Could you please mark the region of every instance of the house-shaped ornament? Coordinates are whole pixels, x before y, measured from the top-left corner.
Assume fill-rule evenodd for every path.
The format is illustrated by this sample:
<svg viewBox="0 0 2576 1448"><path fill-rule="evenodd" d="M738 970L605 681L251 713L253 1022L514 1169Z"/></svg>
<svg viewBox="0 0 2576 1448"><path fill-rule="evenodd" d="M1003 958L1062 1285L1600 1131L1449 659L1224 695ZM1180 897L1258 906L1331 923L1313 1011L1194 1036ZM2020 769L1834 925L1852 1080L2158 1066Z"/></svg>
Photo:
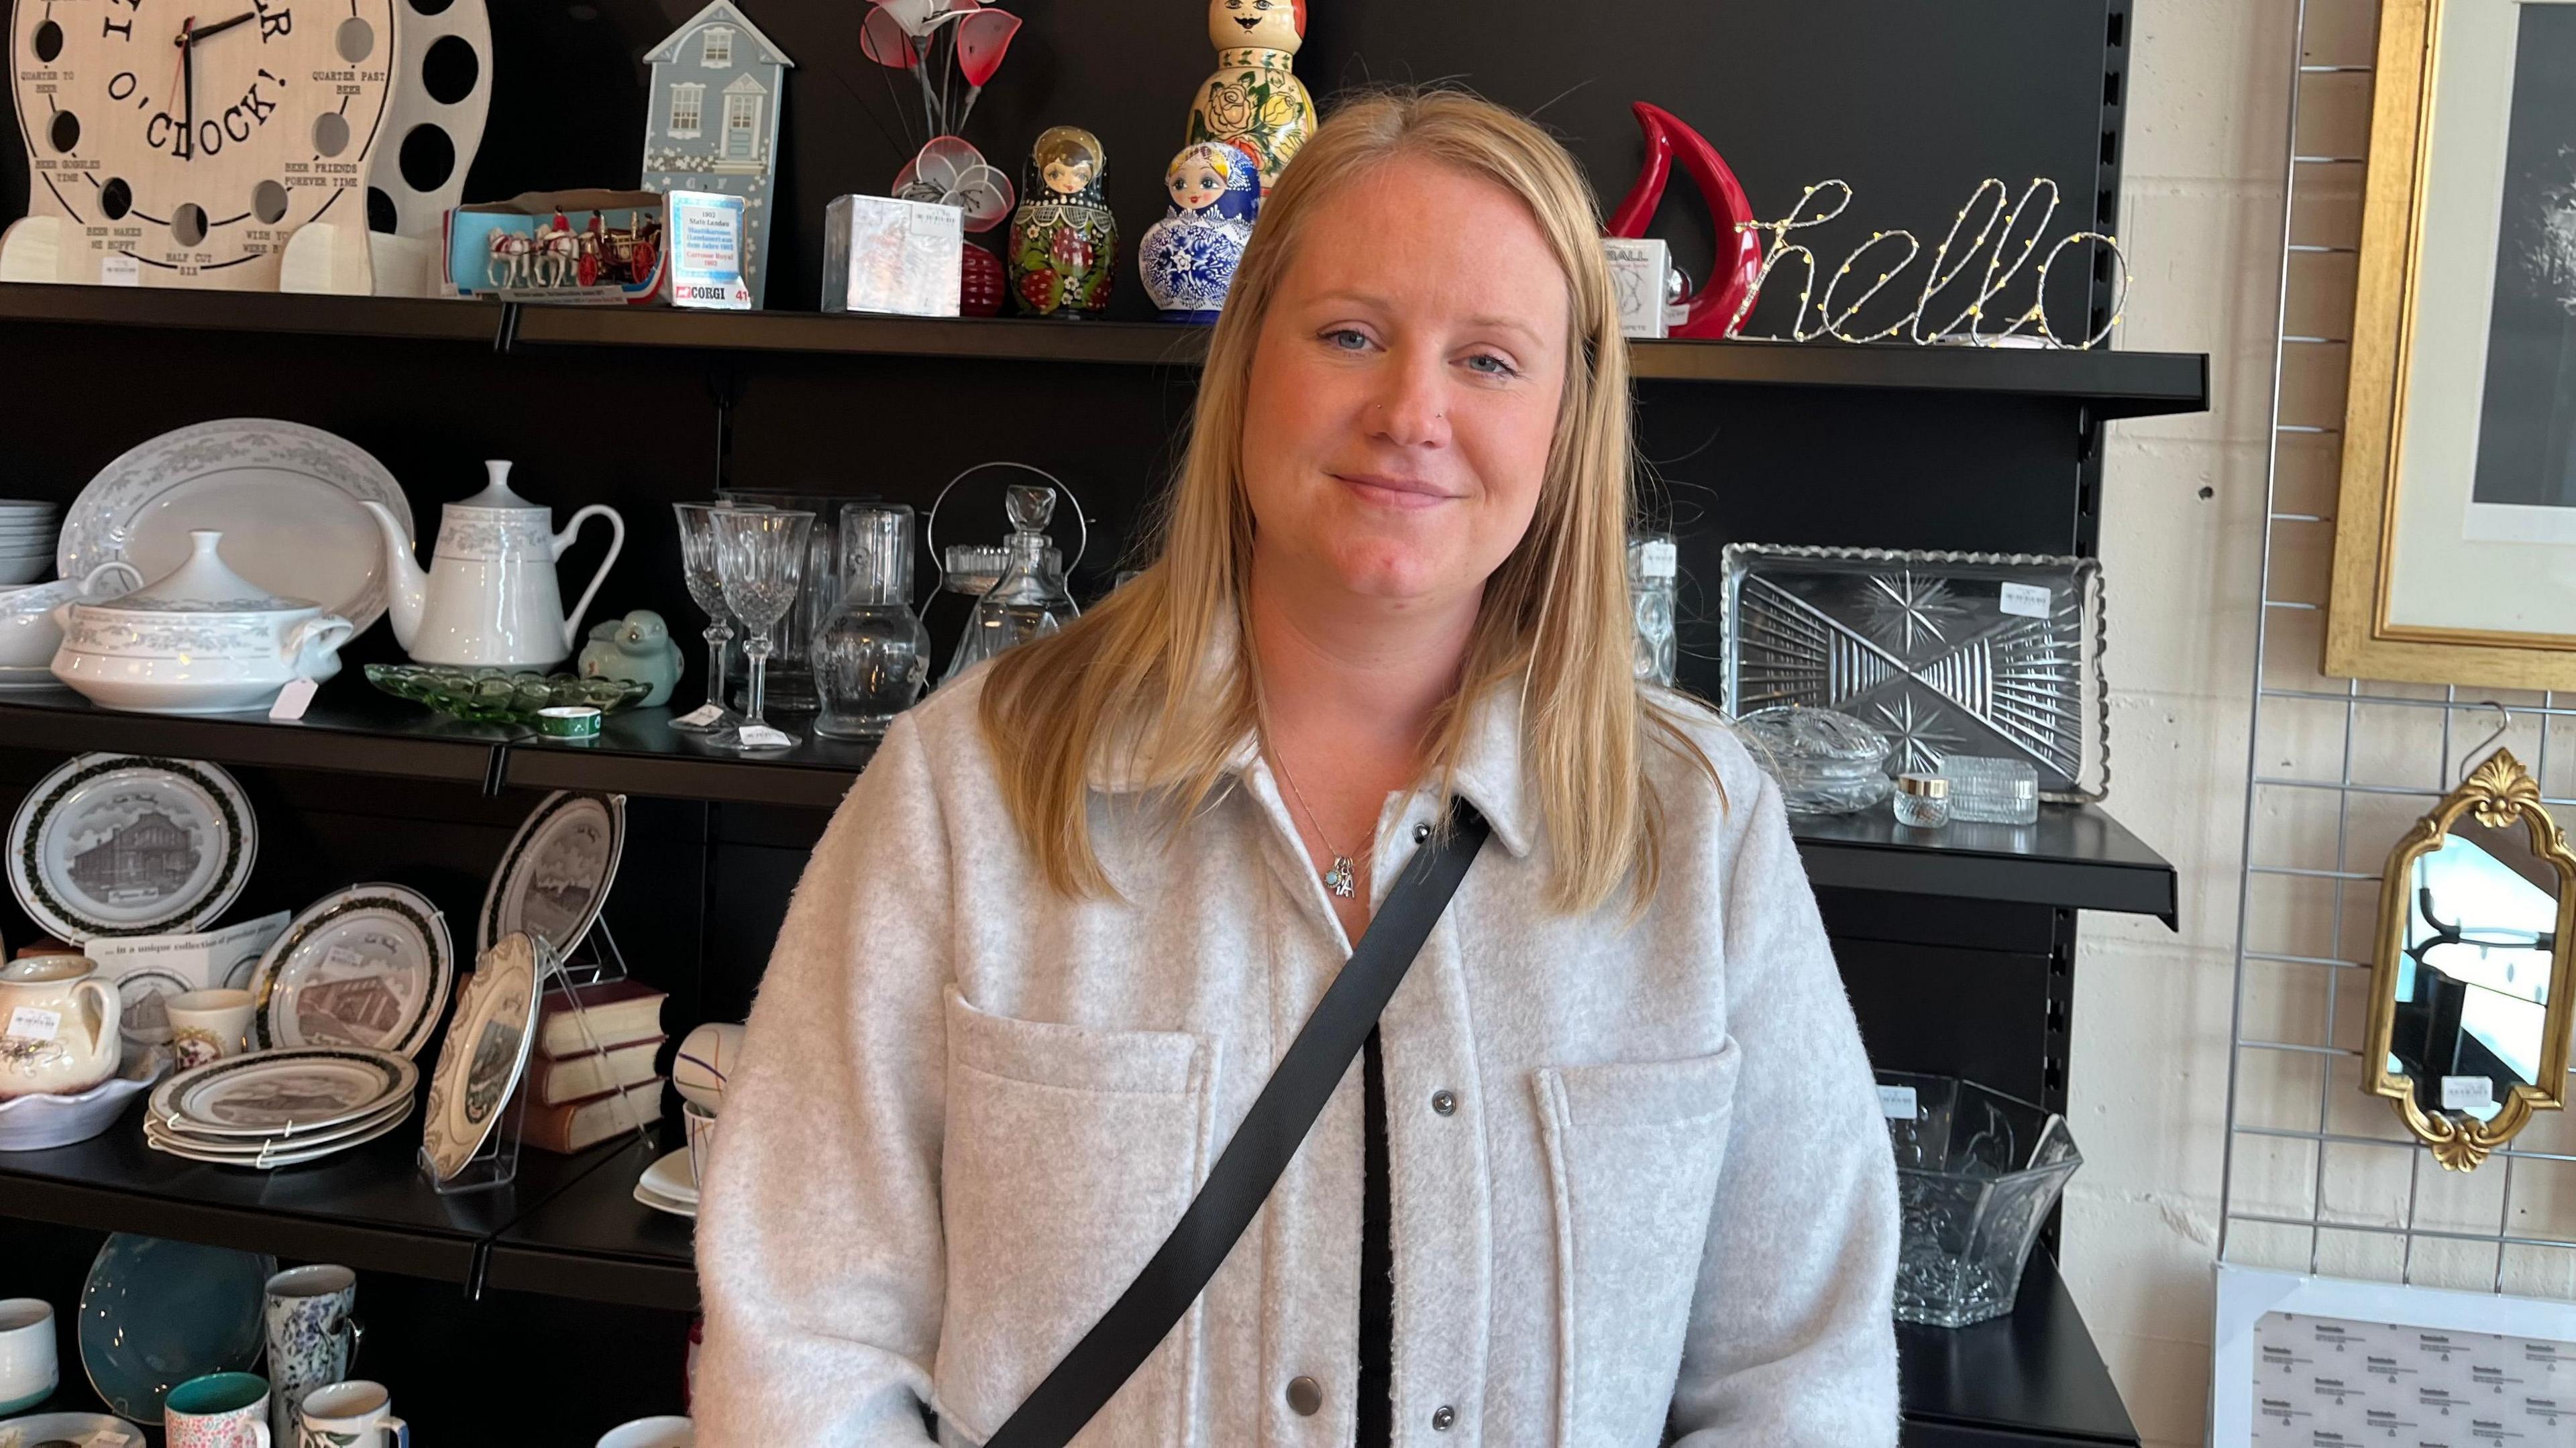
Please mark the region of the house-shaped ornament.
<svg viewBox="0 0 2576 1448"><path fill-rule="evenodd" d="M714 0L646 55L652 71L641 183L646 190L715 192L744 198L744 274L755 308L763 304L768 236L784 73L793 63L728 0Z"/></svg>

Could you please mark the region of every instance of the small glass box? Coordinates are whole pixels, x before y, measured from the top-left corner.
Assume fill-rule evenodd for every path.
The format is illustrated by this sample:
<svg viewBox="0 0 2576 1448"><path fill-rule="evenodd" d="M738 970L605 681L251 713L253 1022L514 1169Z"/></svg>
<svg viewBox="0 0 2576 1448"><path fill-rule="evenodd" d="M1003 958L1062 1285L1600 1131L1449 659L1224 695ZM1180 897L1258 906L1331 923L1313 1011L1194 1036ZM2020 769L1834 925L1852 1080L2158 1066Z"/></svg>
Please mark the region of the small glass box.
<svg viewBox="0 0 2576 1448"><path fill-rule="evenodd" d="M2028 825L2037 821L2039 788L2036 770L2028 761L1954 755L1945 761L1941 773L1948 780L1951 817L1958 821L2010 825Z"/></svg>

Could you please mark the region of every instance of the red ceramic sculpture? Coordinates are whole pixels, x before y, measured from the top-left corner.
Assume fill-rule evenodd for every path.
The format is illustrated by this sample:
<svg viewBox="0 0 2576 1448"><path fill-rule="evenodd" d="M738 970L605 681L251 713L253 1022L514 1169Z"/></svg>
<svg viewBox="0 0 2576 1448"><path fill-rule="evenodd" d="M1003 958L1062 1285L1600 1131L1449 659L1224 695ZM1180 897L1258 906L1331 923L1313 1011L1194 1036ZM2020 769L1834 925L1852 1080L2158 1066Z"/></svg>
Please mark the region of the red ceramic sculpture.
<svg viewBox="0 0 2576 1448"><path fill-rule="evenodd" d="M1647 157L1638 177L1607 223L1608 236L1641 239L1665 193L1675 150L1709 207L1716 235L1716 259L1708 281L1687 300L1685 319L1670 331L1676 337L1721 337L1757 290L1763 251L1760 235L1749 228L1755 219L1745 192L1729 166L1711 143L1668 111L1640 101L1632 107L1644 133Z"/></svg>

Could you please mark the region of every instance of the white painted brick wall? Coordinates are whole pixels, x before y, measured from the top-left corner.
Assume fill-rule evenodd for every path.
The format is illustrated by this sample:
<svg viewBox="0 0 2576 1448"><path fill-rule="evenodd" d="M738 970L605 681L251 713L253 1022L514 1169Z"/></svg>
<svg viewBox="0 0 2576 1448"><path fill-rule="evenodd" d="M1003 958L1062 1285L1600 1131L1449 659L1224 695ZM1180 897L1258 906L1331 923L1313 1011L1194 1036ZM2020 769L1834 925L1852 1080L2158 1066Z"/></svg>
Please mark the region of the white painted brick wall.
<svg viewBox="0 0 2576 1448"><path fill-rule="evenodd" d="M2088 1163L2069 1188L2065 1236L2066 1275L2143 1436L2150 1445L2200 1444L2205 1432L2211 1269L2217 1239L2255 602L2264 496L2294 0L2138 0L2128 95L2121 240L2136 274L2119 346L2211 354L2214 405L2207 415L2117 423L2107 454L2103 552L2110 602L2109 668L2117 745L2112 812L2180 869L2182 933L2131 917L2087 916L2076 982L2070 1114ZM2356 0L2311 0L2313 10L2353 5Z"/></svg>

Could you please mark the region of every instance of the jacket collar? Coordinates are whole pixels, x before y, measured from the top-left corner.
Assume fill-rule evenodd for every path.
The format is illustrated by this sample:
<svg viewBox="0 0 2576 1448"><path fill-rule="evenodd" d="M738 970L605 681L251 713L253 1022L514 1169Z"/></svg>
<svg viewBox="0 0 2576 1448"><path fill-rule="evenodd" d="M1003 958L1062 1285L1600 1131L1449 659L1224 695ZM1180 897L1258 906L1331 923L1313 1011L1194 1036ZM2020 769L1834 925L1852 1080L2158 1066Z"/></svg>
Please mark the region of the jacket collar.
<svg viewBox="0 0 2576 1448"><path fill-rule="evenodd" d="M1530 788L1522 755L1522 693L1525 676L1515 675L1490 686L1472 703L1455 773L1455 791L1484 816L1501 844L1515 856L1527 856L1536 840L1536 792ZM1262 755L1257 730L1247 730L1228 755L1221 772L1229 779L1249 779L1255 772L1272 773ZM1130 761L1116 760L1093 767L1090 785L1102 793L1127 793L1142 788Z"/></svg>

